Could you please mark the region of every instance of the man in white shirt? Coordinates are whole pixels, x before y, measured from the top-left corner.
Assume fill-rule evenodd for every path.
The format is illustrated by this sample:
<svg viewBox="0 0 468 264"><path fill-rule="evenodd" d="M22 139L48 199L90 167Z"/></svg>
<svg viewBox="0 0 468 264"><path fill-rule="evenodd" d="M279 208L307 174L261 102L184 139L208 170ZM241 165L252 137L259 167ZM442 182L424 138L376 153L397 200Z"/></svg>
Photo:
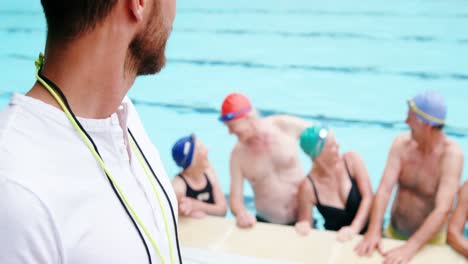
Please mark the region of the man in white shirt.
<svg viewBox="0 0 468 264"><path fill-rule="evenodd" d="M98 0L64 1L42 0L48 27L48 32L44 62L38 76L43 76L26 95L15 94L6 109L0 112L0 263L18 264L23 263L181 263L177 234L177 205L174 193L158 154L148 137L132 104L125 96L137 76L159 72L165 64L164 50L175 15L175 0L126 0L120 1ZM104 164L100 164L77 130L46 86L59 88L83 129L93 141Z"/></svg>

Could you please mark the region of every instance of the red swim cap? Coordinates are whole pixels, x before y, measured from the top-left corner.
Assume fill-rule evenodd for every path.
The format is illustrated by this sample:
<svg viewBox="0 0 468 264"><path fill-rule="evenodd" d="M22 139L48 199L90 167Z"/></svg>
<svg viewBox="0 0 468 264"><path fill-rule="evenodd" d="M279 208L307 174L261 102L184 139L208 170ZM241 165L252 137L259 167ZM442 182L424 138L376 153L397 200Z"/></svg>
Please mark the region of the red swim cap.
<svg viewBox="0 0 468 264"><path fill-rule="evenodd" d="M225 122L238 119L243 117L247 115L251 111L252 107L249 99L245 96L239 93L230 93L224 100L222 104L221 111L221 115L219 119L220 121Z"/></svg>

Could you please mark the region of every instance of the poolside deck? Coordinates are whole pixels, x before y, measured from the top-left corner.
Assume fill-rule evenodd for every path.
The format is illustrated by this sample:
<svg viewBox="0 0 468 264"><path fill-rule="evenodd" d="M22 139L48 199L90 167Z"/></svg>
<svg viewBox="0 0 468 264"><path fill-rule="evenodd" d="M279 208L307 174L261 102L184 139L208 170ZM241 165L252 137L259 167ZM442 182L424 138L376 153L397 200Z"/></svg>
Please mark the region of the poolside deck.
<svg viewBox="0 0 468 264"><path fill-rule="evenodd" d="M308 237L298 237L293 227L258 223L255 228L244 230L237 228L234 219L230 219L215 217L206 217L201 219L180 218L179 225L181 246L186 250L182 252L186 263L323 263L331 264L338 263L382 263L382 257L377 253L368 258L360 258L353 251L353 247L360 240L359 236L346 243L341 243L336 241L334 232L313 230ZM427 246L410 262L416 264L439 263L449 264L468 263L466 259L447 246ZM401 244L403 242L384 238L384 249L390 249Z"/></svg>

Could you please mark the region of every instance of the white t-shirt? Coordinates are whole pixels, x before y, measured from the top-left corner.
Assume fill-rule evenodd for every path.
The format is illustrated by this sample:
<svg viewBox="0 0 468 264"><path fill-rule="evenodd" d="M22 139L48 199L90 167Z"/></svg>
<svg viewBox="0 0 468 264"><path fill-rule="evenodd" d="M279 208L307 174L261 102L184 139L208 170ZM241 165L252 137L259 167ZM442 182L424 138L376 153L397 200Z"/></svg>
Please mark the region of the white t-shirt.
<svg viewBox="0 0 468 264"><path fill-rule="evenodd" d="M15 93L7 108L0 112L0 263L16 264L23 263L54 264L58 263L77 264L91 263L114 264L148 263L147 255L140 237L116 196L103 170L62 111L41 101ZM145 173L130 145L126 129L128 126L169 196L176 216L178 215L175 195L157 151L150 141L130 100L125 98L118 111L105 119L79 119L84 128L93 139L105 163L130 203L151 233L162 253L166 263L170 263L169 245L164 222L157 198ZM156 183L164 205L174 252L174 259L178 263L173 221L169 205L162 191ZM150 251L153 263L160 263L159 257L142 231Z"/></svg>

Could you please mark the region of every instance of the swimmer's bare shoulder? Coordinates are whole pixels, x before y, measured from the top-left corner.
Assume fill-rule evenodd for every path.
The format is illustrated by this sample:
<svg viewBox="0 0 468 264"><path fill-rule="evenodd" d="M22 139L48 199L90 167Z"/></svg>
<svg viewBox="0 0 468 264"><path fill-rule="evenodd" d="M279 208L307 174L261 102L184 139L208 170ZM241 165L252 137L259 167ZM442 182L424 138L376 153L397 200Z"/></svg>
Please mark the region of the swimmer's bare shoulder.
<svg viewBox="0 0 468 264"><path fill-rule="evenodd" d="M305 129L313 125L311 122L305 120L295 116L280 114L282 115L274 115L266 117L265 120L266 121L270 123L277 128L284 132L288 134L294 135L295 137L299 137L300 133Z"/></svg>
<svg viewBox="0 0 468 264"><path fill-rule="evenodd" d="M413 147L414 142L412 140L410 132L405 132L396 136L392 144L392 149L395 150L394 153L403 153L401 152L407 150L412 147Z"/></svg>
<svg viewBox="0 0 468 264"><path fill-rule="evenodd" d="M266 116L262 118L261 117L261 122L271 125L278 126L278 119L279 121L278 115L269 115L271 116Z"/></svg>
<svg viewBox="0 0 468 264"><path fill-rule="evenodd" d="M464 153L462 149L458 143L454 140L450 138L447 137L446 139L444 151L443 156L446 159L457 160L462 164L461 167L463 167Z"/></svg>
<svg viewBox="0 0 468 264"><path fill-rule="evenodd" d="M452 138L446 137L446 152L450 152L456 155L463 155L463 151L458 142L453 139Z"/></svg>
<svg viewBox="0 0 468 264"><path fill-rule="evenodd" d="M238 141L234 146L231 152L231 164L232 164L239 167L242 165L243 156L245 155L245 147L242 143Z"/></svg>

